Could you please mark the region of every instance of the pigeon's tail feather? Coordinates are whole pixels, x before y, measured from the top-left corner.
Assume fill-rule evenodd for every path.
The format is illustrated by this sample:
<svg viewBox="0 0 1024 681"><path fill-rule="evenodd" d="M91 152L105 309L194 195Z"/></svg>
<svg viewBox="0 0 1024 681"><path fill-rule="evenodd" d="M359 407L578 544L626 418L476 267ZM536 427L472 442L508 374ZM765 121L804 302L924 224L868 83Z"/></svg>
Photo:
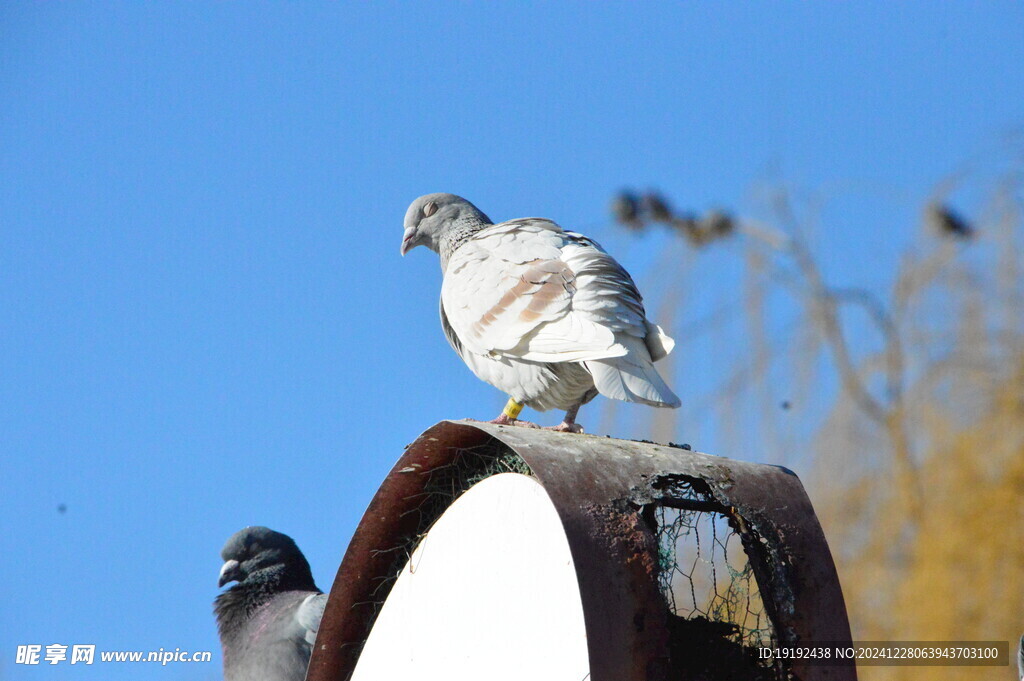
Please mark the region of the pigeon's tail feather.
<svg viewBox="0 0 1024 681"><path fill-rule="evenodd" d="M629 353L625 356L584 362L591 373L596 387L600 393L610 398L631 402L636 402L658 407L676 408L680 406L680 400L659 375L650 360L650 355L643 340L631 337L626 340L620 338L619 342L628 347Z"/></svg>
<svg viewBox="0 0 1024 681"><path fill-rule="evenodd" d="M648 320L644 320L647 334L644 340L650 355L652 361L656 362L667 356L674 349L675 341L665 333L661 327L653 323Z"/></svg>

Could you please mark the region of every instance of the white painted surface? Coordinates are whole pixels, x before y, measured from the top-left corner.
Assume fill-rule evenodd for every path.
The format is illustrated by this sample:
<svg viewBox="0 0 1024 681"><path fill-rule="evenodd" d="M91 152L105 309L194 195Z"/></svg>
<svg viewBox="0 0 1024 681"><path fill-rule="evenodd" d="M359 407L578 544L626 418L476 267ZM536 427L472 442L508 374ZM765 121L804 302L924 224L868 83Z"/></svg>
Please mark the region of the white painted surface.
<svg viewBox="0 0 1024 681"><path fill-rule="evenodd" d="M352 681L496 681L518 679L534 681L585 681L589 670L582 606L568 543L555 509L542 486L531 477L510 473L493 476L472 487L443 514L420 544L394 586L374 626L355 671Z"/></svg>

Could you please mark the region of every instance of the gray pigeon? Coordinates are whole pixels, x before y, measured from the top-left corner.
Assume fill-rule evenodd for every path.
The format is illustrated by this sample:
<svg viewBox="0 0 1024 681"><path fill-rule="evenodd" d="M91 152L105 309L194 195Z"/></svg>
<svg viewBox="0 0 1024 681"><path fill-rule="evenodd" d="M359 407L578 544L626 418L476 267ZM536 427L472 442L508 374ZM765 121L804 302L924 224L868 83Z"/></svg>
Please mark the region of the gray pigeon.
<svg viewBox="0 0 1024 681"><path fill-rule="evenodd" d="M214 606L222 647L225 681L303 681L327 598L315 585L308 562L291 537L264 527L254 526L239 531L228 540L221 552L223 561L218 587L233 581L239 582L218 596Z"/></svg>
<svg viewBox="0 0 1024 681"><path fill-rule="evenodd" d="M440 255L443 278L440 313L443 330L450 344L477 377L508 394L511 399L493 423L533 425L516 420L524 405L542 411L554 408L566 410L565 419L554 430L582 432L575 420L579 408L600 393L611 398L661 407L679 407L680 401L656 371L652 363L668 355L675 343L659 327L646 319L641 297L630 275L594 241L542 218L525 218L494 224L470 202L453 194L437 193L416 198L405 215L401 254L423 244Z"/></svg>

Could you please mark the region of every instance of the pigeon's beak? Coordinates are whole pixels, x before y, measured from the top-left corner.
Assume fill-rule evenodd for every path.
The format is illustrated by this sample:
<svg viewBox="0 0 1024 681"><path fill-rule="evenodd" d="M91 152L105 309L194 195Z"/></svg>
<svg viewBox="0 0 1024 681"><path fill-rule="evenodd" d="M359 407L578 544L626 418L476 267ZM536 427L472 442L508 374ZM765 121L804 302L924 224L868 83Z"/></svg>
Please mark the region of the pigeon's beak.
<svg viewBox="0 0 1024 681"><path fill-rule="evenodd" d="M239 562L236 560L229 560L221 567L218 584L218 587L222 587L226 584L233 581L238 581L242 576Z"/></svg>
<svg viewBox="0 0 1024 681"><path fill-rule="evenodd" d="M409 250L419 245L418 238L419 235L415 226L412 226L405 229L401 246L400 253L403 257Z"/></svg>

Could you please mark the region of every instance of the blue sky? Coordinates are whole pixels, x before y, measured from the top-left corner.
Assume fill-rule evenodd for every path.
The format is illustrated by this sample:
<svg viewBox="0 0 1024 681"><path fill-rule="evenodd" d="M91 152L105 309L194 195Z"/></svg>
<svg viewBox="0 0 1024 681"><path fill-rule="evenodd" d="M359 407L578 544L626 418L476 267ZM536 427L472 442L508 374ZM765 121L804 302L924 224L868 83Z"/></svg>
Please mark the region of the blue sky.
<svg viewBox="0 0 1024 681"><path fill-rule="evenodd" d="M326 590L365 505L405 444L439 419L496 416L505 397L475 379L448 348L437 324L438 263L425 249L399 258L402 217L411 199L433 190L461 193L497 220L541 214L600 239L657 298L657 278L642 276L664 243L651 236L635 244L606 218L607 199L621 186L657 186L688 207L744 207L751 185L769 176L812 187L848 182L883 188L890 199L849 197L832 208L832 230L814 245L837 280L873 281L892 265L908 239L907 226L936 181L1024 118L1024 7L1015 3L689 3L463 3L207 4L7 2L0 9L0 521L7 547L0 571L0 679L215 679L221 672L211 608L223 540L246 524L265 524L295 536ZM17 644L90 643L109 650L214 649L214 664L139 668L127 665L24 667L13 664ZM734 295L733 271L710 260L690 278L694 301ZM727 456L710 428L697 447ZM593 427L602 407L596 402L580 415ZM727 360L710 355L697 382Z"/></svg>

